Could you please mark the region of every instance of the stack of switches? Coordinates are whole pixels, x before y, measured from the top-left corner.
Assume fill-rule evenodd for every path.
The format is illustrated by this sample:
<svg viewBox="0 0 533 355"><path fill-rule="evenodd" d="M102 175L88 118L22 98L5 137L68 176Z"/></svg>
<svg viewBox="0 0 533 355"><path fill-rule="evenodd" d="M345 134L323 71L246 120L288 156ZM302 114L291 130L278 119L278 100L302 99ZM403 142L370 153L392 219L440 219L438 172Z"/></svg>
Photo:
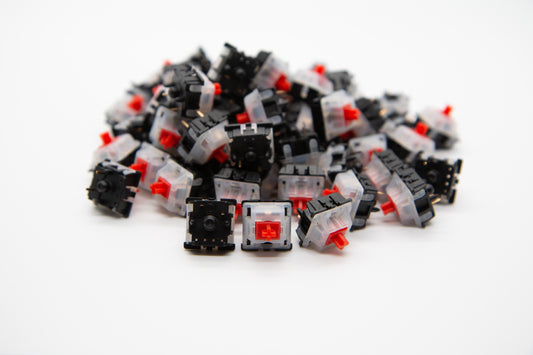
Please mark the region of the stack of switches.
<svg viewBox="0 0 533 355"><path fill-rule="evenodd" d="M111 131L100 135L104 143L95 151L92 165L93 179L88 191L89 199L123 217L129 216L139 188L148 191L169 212L186 217L187 225L184 248L199 250L235 250L234 231L236 223L242 225L242 249L247 251L268 250L291 250L291 219L299 221L296 231L300 246L321 249L332 246L342 249L348 245L347 232L364 228L371 213L381 211L385 214L394 213L401 224L424 228L435 216L434 204L454 204L462 160L450 161L432 156L437 149L450 149L458 139L450 105L442 109L429 108L415 115L409 114L409 98L402 94L386 93L380 98L363 97L358 91L353 75L347 71L329 71L322 64L290 74L287 63L270 52L262 51L252 57L226 43L220 55L213 64L201 49L185 61L177 64L167 62L158 72L143 83L135 84L105 114Z"/></svg>

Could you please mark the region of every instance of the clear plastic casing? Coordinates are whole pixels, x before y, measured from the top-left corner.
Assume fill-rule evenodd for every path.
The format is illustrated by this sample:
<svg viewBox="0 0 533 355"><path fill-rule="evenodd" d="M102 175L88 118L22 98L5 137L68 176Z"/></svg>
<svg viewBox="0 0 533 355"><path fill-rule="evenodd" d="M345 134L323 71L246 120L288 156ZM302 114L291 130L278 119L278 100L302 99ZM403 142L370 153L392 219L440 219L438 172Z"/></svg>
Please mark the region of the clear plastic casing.
<svg viewBox="0 0 533 355"><path fill-rule="evenodd" d="M390 115L394 114L401 115L406 115L409 110L409 102L410 100L408 96L402 93L394 93L385 92L383 96L377 100L386 111L385 115Z"/></svg>
<svg viewBox="0 0 533 355"><path fill-rule="evenodd" d="M91 167L95 167L99 163L107 159L111 160L113 162L120 162L131 154L140 146L140 142L136 140L129 134L123 134L113 139L110 143L101 146L95 151L93 157L93 161Z"/></svg>
<svg viewBox="0 0 533 355"><path fill-rule="evenodd" d="M150 185L155 182L157 173L166 163L170 156L170 155L154 147L148 143L142 142L140 149L136 153L134 164L129 167L142 173L140 184L141 189L150 191Z"/></svg>
<svg viewBox="0 0 533 355"><path fill-rule="evenodd" d="M427 155L432 154L435 150L435 142L428 137L420 134L416 132L412 129L406 126L401 125L387 133L388 137L396 142L411 153L405 159L409 160L414 157L417 153L421 152Z"/></svg>
<svg viewBox="0 0 533 355"><path fill-rule="evenodd" d="M304 132L314 132L314 129L312 113L311 107L305 103L302 103L302 105L299 113L297 118L296 125L299 131Z"/></svg>
<svg viewBox="0 0 533 355"><path fill-rule="evenodd" d="M304 209L307 202L313 199L320 197L324 188L325 182L325 177L322 175L279 175L278 180L278 199L283 200L291 200L294 204L294 211L298 208Z"/></svg>
<svg viewBox="0 0 533 355"><path fill-rule="evenodd" d="M292 164L299 164L314 165L318 164L321 154L319 150L319 145L317 139L314 138L309 140L308 144L309 148L309 153L303 154L293 155L292 149L290 144L286 144L282 146L282 157L281 162L283 165Z"/></svg>
<svg viewBox="0 0 533 355"><path fill-rule="evenodd" d="M213 105L215 96L215 86L203 72L197 68L193 66L193 68L199 77L203 80L203 84L200 88L195 85L191 86L190 90L194 92L200 92L199 111L205 114L212 110Z"/></svg>
<svg viewBox="0 0 533 355"><path fill-rule="evenodd" d="M276 57L272 54L270 54L261 67L254 78L252 83L260 89L278 88L276 84L280 78L280 77L285 76L286 78L288 71L288 63L282 61Z"/></svg>
<svg viewBox="0 0 533 355"><path fill-rule="evenodd" d="M407 225L415 225L419 227L423 227L423 224L432 218L433 214L430 212L419 216L416 208L415 201L417 199L425 194L425 190L421 190L418 192L421 196L413 196L408 188L396 172L394 173L391 181L386 188L386 193L391 201L394 203L395 210L402 224Z"/></svg>
<svg viewBox="0 0 533 355"><path fill-rule="evenodd" d="M178 112L171 110L164 106L160 105L156 109L152 126L149 133L149 137L153 145L160 148L175 151L181 138L181 134L178 129L180 117Z"/></svg>
<svg viewBox="0 0 533 355"><path fill-rule="evenodd" d="M285 159L281 160L282 165L291 164L297 164L316 165L318 164L321 156L321 153L318 151L310 153L293 156L287 156L287 154Z"/></svg>
<svg viewBox="0 0 533 355"><path fill-rule="evenodd" d="M192 186L193 178L193 174L174 161L169 159L164 166L157 172L155 179L156 180L150 187L158 202L169 211L177 214L184 217L186 210L186 199L189 195Z"/></svg>
<svg viewBox="0 0 533 355"><path fill-rule="evenodd" d="M292 78L293 82L302 86L303 87L300 95L305 99L310 88L322 95L330 95L333 91L333 84L327 77L312 70L301 70L296 73Z"/></svg>
<svg viewBox="0 0 533 355"><path fill-rule="evenodd" d="M360 137L366 136L369 135L376 133L376 132L364 114L361 112L358 119L354 122L356 122L355 127L351 130L354 134L355 136Z"/></svg>
<svg viewBox="0 0 533 355"><path fill-rule="evenodd" d="M398 124L393 120L388 120L380 127L379 132L387 134L395 130L398 126Z"/></svg>
<svg viewBox="0 0 533 355"><path fill-rule="evenodd" d="M276 124L281 122L282 120L281 116L279 115L267 117L262 101L269 98L273 95L273 92L269 90L264 91L260 91L256 89L244 97L244 103L245 107L251 123L270 122Z"/></svg>
<svg viewBox="0 0 533 355"><path fill-rule="evenodd" d="M350 213L352 207L350 203L346 203L316 214L313 218L310 226L305 237L302 241L302 247L308 247L311 242L318 248L321 249L334 245L331 242L331 237L337 234L345 234L352 224Z"/></svg>
<svg viewBox="0 0 533 355"><path fill-rule="evenodd" d="M350 152L358 156L363 165L367 165L369 162L373 151L380 152L387 149L387 140L385 134L375 134L373 135L367 136L350 139L348 143L348 148Z"/></svg>
<svg viewBox="0 0 533 355"><path fill-rule="evenodd" d="M449 147L458 140L457 135L457 131L456 124L454 120L451 115L447 114L440 110L433 108L428 108L421 112L418 116L431 130L437 132L429 132L429 136L434 135L438 133L442 134L450 138Z"/></svg>
<svg viewBox="0 0 533 355"><path fill-rule="evenodd" d="M385 191L386 186L388 185L392 178L392 174L383 162L372 152L372 158L367 166L365 173L371 180L379 191Z"/></svg>
<svg viewBox="0 0 533 355"><path fill-rule="evenodd" d="M362 200L364 196L364 189L361 183L352 170L348 170L348 171L337 174L333 184L338 190L341 195L346 198L350 198L352 200L351 204L352 208L351 209L350 214L352 221L356 221L355 220L356 213Z"/></svg>
<svg viewBox="0 0 533 355"><path fill-rule="evenodd" d="M227 149L227 144L229 143L229 139L225 131L224 127L228 122L225 120L203 133L197 136L192 132L191 136L195 141L195 143L188 154L183 147L179 146L178 149L178 154L184 159L185 163L191 163L204 164L209 161L214 152L220 149Z"/></svg>
<svg viewBox="0 0 533 355"><path fill-rule="evenodd" d="M360 113L356 106L355 99L344 90L340 90L326 96L321 99L321 106L324 123L324 132L326 140L330 140L358 127L358 120Z"/></svg>
<svg viewBox="0 0 533 355"><path fill-rule="evenodd" d="M253 183L219 178L214 178L215 191L217 200L226 199L235 199L238 205L244 200L260 200L260 184Z"/></svg>
<svg viewBox="0 0 533 355"><path fill-rule="evenodd" d="M122 122L144 111L150 98L144 91L134 88L126 93L123 97L112 105L106 112L106 122L111 125Z"/></svg>
<svg viewBox="0 0 533 355"><path fill-rule="evenodd" d="M242 203L243 219L243 241L240 247L244 250L272 249L277 250L289 250L292 248L291 239L291 215L292 205L290 201L245 201Z"/></svg>

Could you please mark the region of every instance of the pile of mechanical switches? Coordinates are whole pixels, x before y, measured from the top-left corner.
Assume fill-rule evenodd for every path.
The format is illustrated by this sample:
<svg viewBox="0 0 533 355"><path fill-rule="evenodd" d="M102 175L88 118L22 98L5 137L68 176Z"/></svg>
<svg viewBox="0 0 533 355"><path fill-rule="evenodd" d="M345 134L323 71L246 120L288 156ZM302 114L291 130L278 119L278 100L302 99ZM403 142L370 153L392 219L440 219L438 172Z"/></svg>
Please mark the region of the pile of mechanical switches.
<svg viewBox="0 0 533 355"><path fill-rule="evenodd" d="M380 98L367 98L359 94L352 74L346 71L330 71L320 64L311 69L289 72L287 63L270 52L262 51L253 58L226 43L219 57L212 64L201 49L181 64L167 63L145 82L133 85L105 114L111 131L100 135L104 143L95 151L92 166L93 177L88 192L89 199L123 217L128 217L139 188L147 191L169 212L186 217L187 225L184 247L188 249L235 250L234 229L237 222L242 225L242 250L291 250L291 219L298 220L296 234L302 247L312 246L318 250L332 246L342 249L348 245L347 232L364 228L371 213L395 213L400 224L423 227L435 217L434 204L454 202L462 162L438 159L432 156L436 149L450 149L458 139L450 105L442 109L429 108L413 116L409 115L409 99L405 95L386 93Z"/></svg>

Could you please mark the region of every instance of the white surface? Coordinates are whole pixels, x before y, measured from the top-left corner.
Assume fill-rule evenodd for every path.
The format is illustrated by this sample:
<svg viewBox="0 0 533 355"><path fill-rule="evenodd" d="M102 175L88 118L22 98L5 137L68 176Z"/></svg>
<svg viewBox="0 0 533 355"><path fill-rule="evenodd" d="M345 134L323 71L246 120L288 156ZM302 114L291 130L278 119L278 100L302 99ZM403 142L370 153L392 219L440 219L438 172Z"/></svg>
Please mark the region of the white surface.
<svg viewBox="0 0 533 355"><path fill-rule="evenodd" d="M368 1L361 4L305 1L302 5L273 1L266 6L244 2L126 2L75 2L2 1L0 5L0 95L2 102L0 140L2 162L0 209L0 354L349 354L533 354L533 269L530 201L533 196L526 182L531 178L532 68L533 3L526 1L457 1L450 2ZM411 96L413 109L452 103L462 141L450 155L466 159L455 206L437 206L437 216L425 230L404 227L391 218L373 217L366 229L350 235L350 245L341 253L321 253L295 246L292 252L262 256L237 250L225 256L198 256L183 250L185 220L166 213L144 193L140 194L129 219L114 219L94 208L84 193L91 177L85 172L104 126L104 112L123 92L131 79L144 79L166 59L181 60L201 43L214 58L226 40L250 53L269 48L289 63L293 72L323 59L333 69L346 68L354 72L363 94L380 95L383 89L400 90Z"/></svg>

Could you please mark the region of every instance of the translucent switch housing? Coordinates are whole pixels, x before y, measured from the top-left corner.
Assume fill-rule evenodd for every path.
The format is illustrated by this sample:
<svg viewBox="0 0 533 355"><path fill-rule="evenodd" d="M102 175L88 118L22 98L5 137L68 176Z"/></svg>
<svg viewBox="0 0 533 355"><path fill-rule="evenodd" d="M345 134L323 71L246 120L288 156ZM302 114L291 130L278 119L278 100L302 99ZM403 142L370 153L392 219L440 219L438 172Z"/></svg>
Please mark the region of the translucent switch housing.
<svg viewBox="0 0 533 355"><path fill-rule="evenodd" d="M431 155L435 150L435 142L427 136L421 134L406 126L400 125L387 133L389 140L394 142L389 142L389 148L392 148L391 144L395 144L400 147L395 150L402 159L410 160L416 156L420 152L426 155ZM405 152L401 155L398 149Z"/></svg>
<svg viewBox="0 0 533 355"><path fill-rule="evenodd" d="M374 151L371 156L372 158L365 171L366 174L371 180L378 190L384 192L386 187L392 179L392 175L395 169L402 167L404 164L396 155L393 151L387 150L382 152L378 152Z"/></svg>
<svg viewBox="0 0 533 355"><path fill-rule="evenodd" d="M347 171L342 173L337 174L334 181L334 186L343 197L352 199L351 206L350 216L354 221L356 212L363 197L364 189L362 185L357 177L351 169Z"/></svg>
<svg viewBox="0 0 533 355"><path fill-rule="evenodd" d="M298 115L296 123L296 127L297 127L299 131L306 132L314 132L313 118L312 113L311 107L307 104L306 103L302 103L299 114Z"/></svg>
<svg viewBox="0 0 533 355"><path fill-rule="evenodd" d="M243 235L241 247L242 250L289 250L292 248L291 237L291 229L292 203L289 201L244 201L242 204L242 211Z"/></svg>
<svg viewBox="0 0 533 355"><path fill-rule="evenodd" d="M361 137L369 135L376 133L375 129L372 126L369 120L364 114L365 113L361 113L356 121L355 127L351 130L357 137Z"/></svg>
<svg viewBox="0 0 533 355"><path fill-rule="evenodd" d="M215 96L216 96L216 87L214 83L210 81L208 77L199 69L194 66L193 67L194 70L201 79L203 81L203 85L194 85L189 89L193 92L200 92L199 107L199 111L205 114L212 110Z"/></svg>
<svg viewBox="0 0 533 355"><path fill-rule="evenodd" d="M356 106L355 99L344 90L340 90L321 98L320 103L323 123L323 127L325 138L328 141L352 130L358 126L358 120L360 113Z"/></svg>
<svg viewBox="0 0 533 355"><path fill-rule="evenodd" d="M278 178L278 200L289 200L293 202L294 212L295 214L298 208L302 209L305 208L306 203L321 196L323 190L325 185L325 177L323 173L317 166L301 165L287 165L281 169Z"/></svg>
<svg viewBox="0 0 533 355"><path fill-rule="evenodd" d="M441 110L434 108L430 108L426 109L419 114L417 117L429 127L428 135L431 139L438 140L437 135L443 135L445 139L442 145L443 148L450 148L458 139L456 123L452 116L450 115L451 107L447 107L445 110Z"/></svg>
<svg viewBox="0 0 533 355"><path fill-rule="evenodd" d="M271 90L264 90L260 91L256 89L244 97L244 105L249 118L250 122L255 123L270 122L274 124L281 123L282 120L281 115L267 116L263 103L263 100L269 99L273 97L275 93Z"/></svg>
<svg viewBox="0 0 533 355"><path fill-rule="evenodd" d="M228 199L235 199L238 205L244 200L260 200L260 183L254 183L250 182L238 181L227 179L220 178L214 177L215 191L217 200Z"/></svg>
<svg viewBox="0 0 533 355"><path fill-rule="evenodd" d="M141 177L140 186L142 189L150 191L150 185L156 181L156 176L158 172L167 162L170 157L170 155L156 148L149 143L143 142L140 148L136 153L134 163L129 167L135 170L141 172Z"/></svg>
<svg viewBox="0 0 533 355"><path fill-rule="evenodd" d="M408 96L402 93L395 93L385 92L382 97L378 99L379 103L381 104L382 108L386 110L385 115L389 116L394 115L405 115L408 113L410 100Z"/></svg>
<svg viewBox="0 0 533 355"><path fill-rule="evenodd" d="M155 177L155 182L150 185L151 192L162 206L169 211L177 214L181 216L185 216L186 210L186 200L189 195L192 186L193 178L193 174L184 168L176 162L172 160L167 160L166 164L160 168Z"/></svg>
<svg viewBox="0 0 533 355"><path fill-rule="evenodd" d="M160 105L156 109L152 126L149 133L149 137L151 141L155 146L163 149L172 150L175 152L181 138L181 132L178 130L180 117L178 112L171 110L164 106Z"/></svg>
<svg viewBox="0 0 533 355"><path fill-rule="evenodd" d="M349 170L344 172L337 174L333 183L334 189L340 193L343 197L351 199L351 210L350 215L352 219L352 229L359 229L364 227L372 209L375 206L377 194L377 190L368 178L363 174L358 174L353 170Z"/></svg>
<svg viewBox="0 0 533 355"><path fill-rule="evenodd" d="M256 86L260 89L276 88L278 90L282 90L287 91L290 87L286 81L288 70L288 63L282 61L271 53L270 53L264 62L259 69L252 82L252 84Z"/></svg>
<svg viewBox="0 0 533 355"><path fill-rule="evenodd" d="M427 222L435 216L434 212L425 189L420 189L414 194L409 188L405 181L400 177L398 173L394 173L392 178L386 189L386 194L388 195L389 201L381 205L383 211L386 214L394 210L403 225L414 225L418 227L424 227ZM423 201L425 198L427 207L423 211L419 211L420 207L420 201Z"/></svg>
<svg viewBox="0 0 533 355"><path fill-rule="evenodd" d="M107 159L113 162L121 162L129 156L133 154L138 147L140 146L140 142L136 140L129 134L122 134L117 137L113 138L109 143L106 143L98 148L94 153L93 157L93 161L91 167L95 166L99 163Z"/></svg>
<svg viewBox="0 0 533 355"><path fill-rule="evenodd" d="M352 207L349 199L345 199L339 193L334 193L308 203L306 210L300 213L300 223L297 232L302 247L308 247L311 243L319 249L322 249L333 244L340 249L343 249L348 243L345 237L346 233L351 226L352 222L350 215Z"/></svg>
<svg viewBox="0 0 533 355"><path fill-rule="evenodd" d="M106 112L106 121L111 125L122 122L139 114L144 112L151 97L149 97L145 91L135 88L133 88L126 93L123 97L112 105Z"/></svg>
<svg viewBox="0 0 533 355"><path fill-rule="evenodd" d="M350 139L348 143L348 148L351 153L357 155L362 163L365 166L370 162L371 156L374 151L380 152L387 149L387 140L385 134L381 133L382 134L377 134L361 137Z"/></svg>
<svg viewBox="0 0 533 355"><path fill-rule="evenodd" d="M324 75L320 74L313 70L302 70L295 73L292 77L292 83L301 88L297 94L303 99L307 99L311 96L318 96L316 95L310 95L310 91L315 91L319 96L323 95L327 95L333 92L333 83Z"/></svg>
<svg viewBox="0 0 533 355"><path fill-rule="evenodd" d="M191 129L188 130L188 136L194 143L188 152L181 144L178 148L178 153L184 160L187 164L191 163L204 164L213 157L222 162L227 160L227 146L229 140L224 127L227 123L227 119L206 130L198 132L198 131ZM219 155L216 153L222 153Z"/></svg>
<svg viewBox="0 0 533 355"><path fill-rule="evenodd" d="M380 159L376 158L373 153L373 157L367 167L366 173L370 178L379 191L384 191L386 187L392 179L392 173L385 165Z"/></svg>

